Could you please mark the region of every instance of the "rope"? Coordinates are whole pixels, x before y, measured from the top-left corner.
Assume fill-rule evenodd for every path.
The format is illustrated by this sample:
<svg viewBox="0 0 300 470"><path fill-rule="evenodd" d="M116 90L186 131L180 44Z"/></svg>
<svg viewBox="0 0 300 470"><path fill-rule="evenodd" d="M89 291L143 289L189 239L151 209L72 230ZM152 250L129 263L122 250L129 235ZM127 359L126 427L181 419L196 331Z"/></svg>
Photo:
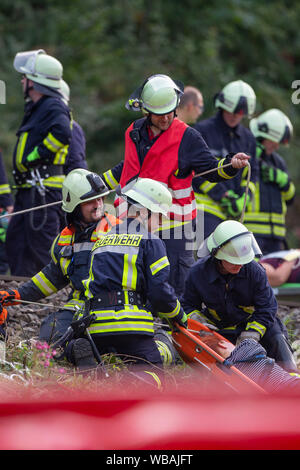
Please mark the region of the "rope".
<svg viewBox="0 0 300 470"><path fill-rule="evenodd" d="M208 170L203 172L195 175L192 177L194 178L206 175L207 174L211 173L215 171L219 171L217 170L222 169L233 165L230 163L224 165Z"/></svg>
<svg viewBox="0 0 300 470"><path fill-rule="evenodd" d="M11 217L17 215L19 215L33 211L45 208L45 207L49 207L55 205L60 204L64 201L60 200L62 201L58 201L42 205L30 208L15 212L9 213L4 214L6 215L0 215L0 219L4 218L5 217Z"/></svg>
<svg viewBox="0 0 300 470"><path fill-rule="evenodd" d="M251 167L249 162L247 162L247 166L248 170L247 175L247 181L245 191L244 202L243 207L240 218L240 222L243 223L245 214L247 201L249 189L250 180L251 176Z"/></svg>
<svg viewBox="0 0 300 470"><path fill-rule="evenodd" d="M44 303L33 301L28 301L19 299L15 301L18 303L31 304L44 307L47 307L59 309L67 308L69 310L73 310L77 311L78 310L75 306L71 306L65 307L65 305L57 305L49 303Z"/></svg>
<svg viewBox="0 0 300 470"><path fill-rule="evenodd" d="M7 217L11 217L17 215L19 215L33 211L49 207L55 205L60 204L64 201L60 200L62 201L58 201L38 206L11 213L7 213L4 215L0 215L0 220L3 218ZM194 174L193 178L199 177L219 170L233 165L229 163L224 165L223 165L203 172L195 175ZM247 162L248 170L248 174L246 190L245 195L245 201L246 201L247 198L250 179L251 173L251 168L249 162ZM246 203L247 202L244 202L244 207L242 213L242 215L244 215Z"/></svg>

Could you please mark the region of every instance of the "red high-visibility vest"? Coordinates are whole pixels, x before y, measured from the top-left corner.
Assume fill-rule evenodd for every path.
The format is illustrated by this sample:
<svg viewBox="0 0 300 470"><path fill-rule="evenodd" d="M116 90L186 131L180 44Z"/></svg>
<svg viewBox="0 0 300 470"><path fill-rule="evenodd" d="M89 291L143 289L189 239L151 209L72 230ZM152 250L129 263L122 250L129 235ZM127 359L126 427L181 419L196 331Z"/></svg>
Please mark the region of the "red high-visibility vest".
<svg viewBox="0 0 300 470"><path fill-rule="evenodd" d="M168 130L164 131L151 147L146 156L141 167L135 143L131 140L130 133L134 128L134 123L130 125L125 134L125 156L123 169L120 182L122 188L135 176L142 178L151 178L164 184L170 190L173 199L171 208L169 213L170 219L181 221L189 221L196 217L196 206L194 194L192 187L192 180L194 175L194 171L184 178L177 178L176 173L178 169L178 153L183 134L188 126L183 122L175 118ZM127 205L123 199L119 197L115 199L115 205L118 209L118 216L123 217L126 215Z"/></svg>

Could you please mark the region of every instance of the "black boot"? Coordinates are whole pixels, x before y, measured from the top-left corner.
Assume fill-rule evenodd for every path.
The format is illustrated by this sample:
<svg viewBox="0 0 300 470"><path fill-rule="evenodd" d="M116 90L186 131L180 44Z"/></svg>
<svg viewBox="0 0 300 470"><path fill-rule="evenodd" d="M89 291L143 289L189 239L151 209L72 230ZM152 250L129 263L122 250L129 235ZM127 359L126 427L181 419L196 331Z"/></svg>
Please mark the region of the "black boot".
<svg viewBox="0 0 300 470"><path fill-rule="evenodd" d="M78 338L73 342L72 353L72 358L75 365L81 370L85 370L97 367L97 365L90 342L84 338Z"/></svg>

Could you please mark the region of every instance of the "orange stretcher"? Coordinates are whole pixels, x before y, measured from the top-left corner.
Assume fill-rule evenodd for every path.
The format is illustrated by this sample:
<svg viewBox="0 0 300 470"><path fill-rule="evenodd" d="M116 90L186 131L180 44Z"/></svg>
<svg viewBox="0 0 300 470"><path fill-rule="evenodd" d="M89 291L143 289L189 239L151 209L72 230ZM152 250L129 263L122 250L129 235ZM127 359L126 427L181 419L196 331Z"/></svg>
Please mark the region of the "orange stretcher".
<svg viewBox="0 0 300 470"><path fill-rule="evenodd" d="M173 344L183 361L194 366L199 367L212 374L213 378L223 383L238 393L248 393L252 391L264 394L268 394L265 390L245 375L234 366L227 366L225 360L216 352L207 345L205 341L211 334L222 340L229 342L226 338L197 321L189 318L187 329L178 325L177 330L173 330L172 335Z"/></svg>

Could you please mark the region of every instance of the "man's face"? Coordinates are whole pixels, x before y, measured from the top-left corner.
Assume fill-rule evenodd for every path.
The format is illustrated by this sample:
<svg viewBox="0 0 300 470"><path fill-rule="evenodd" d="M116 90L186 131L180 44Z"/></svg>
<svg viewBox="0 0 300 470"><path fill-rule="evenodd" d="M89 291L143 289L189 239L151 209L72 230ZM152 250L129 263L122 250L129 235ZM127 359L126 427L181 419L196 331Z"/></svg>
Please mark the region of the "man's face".
<svg viewBox="0 0 300 470"><path fill-rule="evenodd" d="M99 198L88 201L80 204L81 211L84 222L88 224L99 221L103 215L104 204L103 199L104 198L99 197Z"/></svg>
<svg viewBox="0 0 300 470"><path fill-rule="evenodd" d="M152 126L161 132L161 131L165 131L169 128L172 123L174 119L174 111L170 112L171 113L161 115L153 114L151 114L151 126Z"/></svg>
<svg viewBox="0 0 300 470"><path fill-rule="evenodd" d="M242 120L244 116L243 112L239 113L231 113L225 110L223 110L223 118L225 122L229 127L233 128L237 126Z"/></svg>
<svg viewBox="0 0 300 470"><path fill-rule="evenodd" d="M25 93L27 89L27 87L31 87L32 85L32 81L28 79L25 75L22 75L21 81L23 93L25 94Z"/></svg>
<svg viewBox="0 0 300 470"><path fill-rule="evenodd" d="M152 212L151 211L150 216L148 219L148 231L152 233L153 233L162 225L163 219L163 215L160 213L156 213Z"/></svg>
<svg viewBox="0 0 300 470"><path fill-rule="evenodd" d="M242 265L236 264L231 263L225 260L221 260L221 262L222 266L226 273L231 274L238 274L242 267Z"/></svg>
<svg viewBox="0 0 300 470"><path fill-rule="evenodd" d="M268 155L272 154L273 152L278 150L279 146L280 146L279 143L275 142L272 141L268 139L264 139L262 142L262 146L263 145L265 149L265 153Z"/></svg>
<svg viewBox="0 0 300 470"><path fill-rule="evenodd" d="M202 95L199 94L196 103L190 103L189 112L190 110L190 116L189 122L192 124L196 122L202 114L203 112L204 107L203 104L203 99Z"/></svg>

